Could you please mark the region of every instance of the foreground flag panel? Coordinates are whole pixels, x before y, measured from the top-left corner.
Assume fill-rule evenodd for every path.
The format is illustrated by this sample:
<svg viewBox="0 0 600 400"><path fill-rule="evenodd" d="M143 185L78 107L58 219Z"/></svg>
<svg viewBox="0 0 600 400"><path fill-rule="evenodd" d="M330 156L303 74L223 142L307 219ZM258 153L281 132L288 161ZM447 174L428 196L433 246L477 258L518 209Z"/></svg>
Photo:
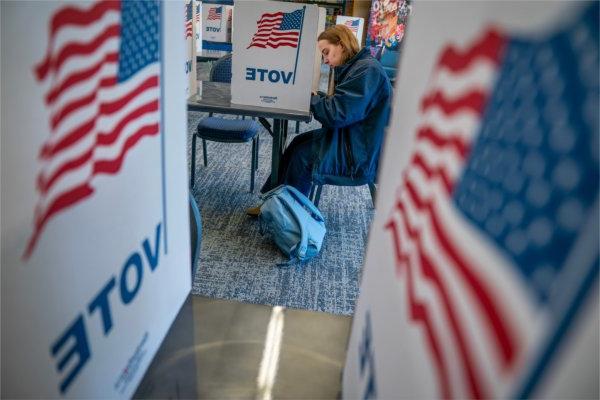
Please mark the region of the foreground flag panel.
<svg viewBox="0 0 600 400"><path fill-rule="evenodd" d="M181 3L100 1L94 2L1 3L3 76L2 107L2 364L2 397L89 397L130 398L190 289L189 240L185 154L185 76L181 68L185 55Z"/></svg>
<svg viewBox="0 0 600 400"><path fill-rule="evenodd" d="M567 397L598 397L598 301L598 67L598 2L570 8L565 20L565 4L520 3L517 7L494 3L476 3L454 10L426 4L417 5L409 36L421 40L406 43L392 124L388 130L377 213L367 254L365 271L344 376L344 398L434 397L474 398L550 396ZM442 38L424 30L442 16L453 21ZM521 21L519 15L537 15L533 20Z"/></svg>

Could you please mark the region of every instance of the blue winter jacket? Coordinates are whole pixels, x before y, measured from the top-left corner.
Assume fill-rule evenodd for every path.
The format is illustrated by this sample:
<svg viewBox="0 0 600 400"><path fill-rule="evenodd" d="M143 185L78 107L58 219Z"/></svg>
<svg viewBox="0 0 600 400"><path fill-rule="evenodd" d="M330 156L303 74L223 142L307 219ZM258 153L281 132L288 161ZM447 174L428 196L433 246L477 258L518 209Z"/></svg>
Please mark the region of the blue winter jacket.
<svg viewBox="0 0 600 400"><path fill-rule="evenodd" d="M338 183L350 177L356 184L374 182L377 174L378 163L386 126L389 118L392 89L390 82L381 65L366 49L362 50L345 64L335 68L335 91L332 96L316 95L311 96L311 110L315 118L322 124L324 129L319 154L319 160L313 172L313 180L319 183Z"/></svg>

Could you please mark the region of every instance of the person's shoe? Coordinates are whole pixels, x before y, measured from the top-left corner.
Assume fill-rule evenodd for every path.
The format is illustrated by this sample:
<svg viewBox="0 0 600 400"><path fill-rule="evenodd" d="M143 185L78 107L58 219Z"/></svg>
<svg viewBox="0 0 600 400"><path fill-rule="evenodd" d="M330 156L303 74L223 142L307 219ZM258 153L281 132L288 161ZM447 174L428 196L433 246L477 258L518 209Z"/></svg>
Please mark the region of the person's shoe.
<svg viewBox="0 0 600 400"><path fill-rule="evenodd" d="M256 206L254 207L249 208L246 210L246 214L253 217L258 217L258 216L260 213L260 206Z"/></svg>

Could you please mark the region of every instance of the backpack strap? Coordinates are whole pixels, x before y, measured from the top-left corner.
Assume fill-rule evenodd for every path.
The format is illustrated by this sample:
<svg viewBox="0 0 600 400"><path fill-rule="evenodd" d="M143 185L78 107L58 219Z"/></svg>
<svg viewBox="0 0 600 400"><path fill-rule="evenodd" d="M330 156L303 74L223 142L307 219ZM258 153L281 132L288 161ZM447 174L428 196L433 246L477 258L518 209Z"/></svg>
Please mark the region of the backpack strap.
<svg viewBox="0 0 600 400"><path fill-rule="evenodd" d="M298 224L300 228L301 232L301 239L299 244L295 247L296 253L296 258L300 259L305 257L308 247L308 235L299 215L296 210L293 206L289 204L288 200L283 196L278 198L282 201L281 202L290 212Z"/></svg>
<svg viewBox="0 0 600 400"><path fill-rule="evenodd" d="M324 222L323 216L319 210L306 196L301 193L295 188L291 186L286 186L286 189L291 196L303 206L304 206L314 219L320 222Z"/></svg>

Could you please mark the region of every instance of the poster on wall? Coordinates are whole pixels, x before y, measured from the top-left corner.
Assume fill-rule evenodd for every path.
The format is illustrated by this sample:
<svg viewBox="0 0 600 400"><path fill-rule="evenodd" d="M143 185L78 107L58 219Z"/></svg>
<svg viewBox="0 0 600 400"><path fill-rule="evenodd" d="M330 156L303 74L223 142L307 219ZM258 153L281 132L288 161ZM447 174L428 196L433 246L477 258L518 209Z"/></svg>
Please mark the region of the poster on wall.
<svg viewBox="0 0 600 400"><path fill-rule="evenodd" d="M599 309L598 284L599 258L599 111L599 33L599 3L416 2L410 25L382 160L375 217L371 229L360 290L343 377L343 398L598 398Z"/></svg>
<svg viewBox="0 0 600 400"><path fill-rule="evenodd" d="M366 38L366 47L370 49L371 54L381 62L384 67L388 77L394 81L396 76L396 72L405 30L412 8L412 0L373 0L370 13L369 22Z"/></svg>
<svg viewBox="0 0 600 400"><path fill-rule="evenodd" d="M357 17L337 15L336 20L336 24L341 24L347 26L353 33L357 39L361 48L363 45L363 37L364 19Z"/></svg>
<svg viewBox="0 0 600 400"><path fill-rule="evenodd" d="M2 93L1 98L2 247L1 314L2 398L130 398L188 294L191 286L186 152L185 79L181 66L185 58L182 2L81 2L66 4L58 2L1 2Z"/></svg>
<svg viewBox="0 0 600 400"><path fill-rule="evenodd" d="M235 7L233 40L232 79L232 103L308 111L310 103L310 92L313 81L316 46L319 22L319 8L315 5L268 1L248 1L244 0L235 2Z"/></svg>

